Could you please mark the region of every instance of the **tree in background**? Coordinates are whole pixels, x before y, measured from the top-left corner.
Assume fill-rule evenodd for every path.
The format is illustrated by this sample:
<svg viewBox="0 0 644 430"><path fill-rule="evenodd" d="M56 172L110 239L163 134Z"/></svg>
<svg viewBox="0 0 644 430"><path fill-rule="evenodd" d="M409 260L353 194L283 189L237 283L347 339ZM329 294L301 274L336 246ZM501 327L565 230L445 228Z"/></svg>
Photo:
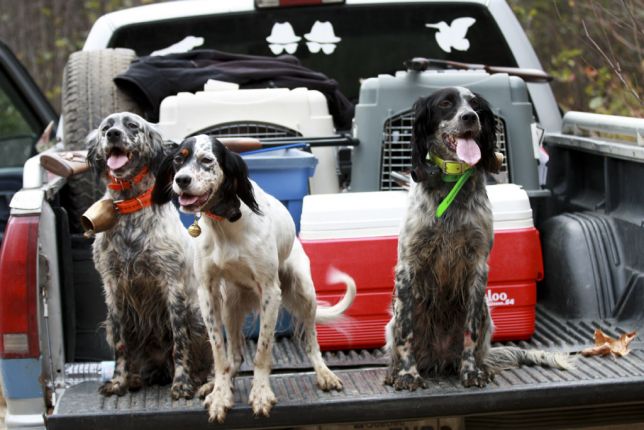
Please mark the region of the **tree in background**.
<svg viewBox="0 0 644 430"><path fill-rule="evenodd" d="M642 39L643 34L644 0L508 0L526 31L545 69L557 79L552 86L563 110L578 110L612 114L642 116L643 112L641 95L644 66ZM102 14L127 7L154 2L154 0L0 0L0 38L11 47L36 80L56 109L60 111L60 97L63 69L69 54L81 48L92 24Z"/></svg>
<svg viewBox="0 0 644 430"><path fill-rule="evenodd" d="M643 36L644 0L508 0L524 27L545 69L556 78L553 87L558 101L563 110L577 110L619 115L642 116L642 80L644 75Z"/></svg>
<svg viewBox="0 0 644 430"><path fill-rule="evenodd" d="M70 54L82 48L85 39L92 25L97 18L105 13L125 8L154 2L151 0L0 0L0 38L10 47L34 78L56 110L60 112L62 77L64 67Z"/></svg>

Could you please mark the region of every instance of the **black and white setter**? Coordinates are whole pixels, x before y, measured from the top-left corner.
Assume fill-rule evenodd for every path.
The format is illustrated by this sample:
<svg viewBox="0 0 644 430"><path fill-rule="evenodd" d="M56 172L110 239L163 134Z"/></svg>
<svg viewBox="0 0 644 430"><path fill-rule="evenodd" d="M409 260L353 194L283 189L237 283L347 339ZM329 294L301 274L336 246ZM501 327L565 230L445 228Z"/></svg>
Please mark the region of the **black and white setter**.
<svg viewBox="0 0 644 430"><path fill-rule="evenodd" d="M431 95L416 102L412 144L412 176L417 184L411 188L406 216L399 237L398 260L395 271L395 294L392 319L387 326L387 346L391 360L385 383L399 389L414 390L425 385L424 377L459 375L463 386L485 386L497 370L522 364L543 365L565 369L570 366L567 355L507 347L489 348L493 327L485 296L488 274L488 257L493 241L492 213L485 187L485 174L498 171L499 163L495 154L495 119L487 101L463 87L440 89ZM454 187L463 187L455 193Z"/></svg>
<svg viewBox="0 0 644 430"><path fill-rule="evenodd" d="M206 331L198 308L195 277L193 267L193 244L180 220L178 212L172 203L152 207L151 195L155 180L154 172L164 158L166 149L161 137L145 120L134 114L125 112L108 115L88 137L88 160L95 170L107 183L106 199L112 199L119 215L116 225L107 231L97 234L93 246L93 259L103 282L108 315L106 325L108 342L115 350L115 369L112 379L101 386L100 392L105 395L124 395L128 389L134 391L144 385L172 383L171 392L174 398L191 398L196 390L207 378L212 362Z"/></svg>
<svg viewBox="0 0 644 430"><path fill-rule="evenodd" d="M286 207L249 179L246 164L240 156L230 151L217 139L202 134L185 140L160 168L153 200L162 204L177 194L182 211L201 214L201 233L196 239L196 268L199 281L199 301L212 346L215 365L214 380L200 389L200 394L206 397L204 404L208 409L210 420L222 422L234 402L232 380L242 361L242 324L246 314L259 311L260 329L254 363L254 373L249 402L256 415L268 415L276 400L269 381L275 328L280 304L284 305L298 321L303 332L305 349L315 371L318 386L324 390L340 390L343 386L341 381L324 363L318 344L315 323L329 323L339 318L352 303L356 293L355 283L350 276L338 272L334 283L346 283L346 293L338 303L330 307L317 306L314 286L311 276L309 260L295 234L295 225ZM224 325L227 333L227 352L224 343L223 331Z"/></svg>

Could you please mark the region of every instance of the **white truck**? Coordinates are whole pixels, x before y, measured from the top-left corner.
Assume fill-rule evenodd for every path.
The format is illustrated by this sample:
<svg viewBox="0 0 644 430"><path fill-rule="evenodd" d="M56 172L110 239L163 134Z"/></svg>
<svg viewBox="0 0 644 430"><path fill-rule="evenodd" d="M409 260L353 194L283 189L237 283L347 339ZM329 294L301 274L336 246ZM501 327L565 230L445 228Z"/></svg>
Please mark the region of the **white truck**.
<svg viewBox="0 0 644 430"><path fill-rule="evenodd" d="M59 148L82 149L86 135L107 114L124 109L143 113L177 139L200 129L219 136L276 137L285 141L345 137L346 147L316 150L320 161L311 192L397 190L395 174L408 168L412 102L444 85L464 85L482 93L492 103L498 118L498 142L507 159L502 175L491 180L521 185L530 199L534 224L540 232L545 277L538 287L534 335L514 343L522 347L577 352L592 345L595 327L614 337L644 328L644 199L636 184L644 180L643 120L571 112L562 118L549 84L538 81L546 76L517 19L504 0L405 1L345 0L232 0L224 2L190 0L155 4L110 13L96 20L81 51L72 55L65 73L62 114L59 120L9 53L1 46L0 105L9 114L1 119L0 151L1 214L4 232L0 262L0 374L8 408L6 424L9 429L147 429L212 428L198 399L172 401L168 387L151 387L117 398L98 395L100 380L108 376L112 358L101 323L105 316L101 282L91 262L91 242L82 236L77 215L101 193L91 175L70 181L43 171L35 141L50 120L57 121ZM238 398L223 427L232 428L331 426L338 428L560 428L644 423L644 345L639 338L630 343L631 353L617 360L604 357L580 358L576 369L566 372L534 368L507 370L485 389L464 389L456 379L433 381L428 389L400 393L382 384L387 362L379 348L326 351L325 359L345 380L345 391L327 394L316 390L310 367L296 343L285 337L276 342L272 382L279 401L268 418L257 420L242 400L250 384L250 359L246 360L235 383ZM308 90L295 109L281 107L279 97L262 106L220 83L206 95L178 94L186 101L205 96L214 107L208 115L191 118L194 102L165 101L166 107L143 105L112 81L136 59L166 48L185 50L187 46L252 55L293 54L304 65L336 80L342 93L355 104L355 115L348 125L334 120L316 93ZM548 172L539 172L539 130L545 130L544 146L549 154ZM434 60L449 61L450 65L477 70L456 70ZM187 118L173 123L169 111ZM249 339L245 356L255 343Z"/></svg>

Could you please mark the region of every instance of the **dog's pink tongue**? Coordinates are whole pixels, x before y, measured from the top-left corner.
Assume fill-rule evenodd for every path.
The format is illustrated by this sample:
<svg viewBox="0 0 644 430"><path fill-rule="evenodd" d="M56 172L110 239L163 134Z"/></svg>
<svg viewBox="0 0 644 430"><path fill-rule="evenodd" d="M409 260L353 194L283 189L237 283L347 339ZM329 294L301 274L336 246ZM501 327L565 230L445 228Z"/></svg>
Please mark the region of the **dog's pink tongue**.
<svg viewBox="0 0 644 430"><path fill-rule="evenodd" d="M472 139L457 138L457 143L456 152L459 159L463 161L472 166L479 162L481 155L480 149L476 142Z"/></svg>
<svg viewBox="0 0 644 430"><path fill-rule="evenodd" d="M193 204L197 201L199 197L198 196L181 195L178 199L180 205L183 206L187 206Z"/></svg>
<svg viewBox="0 0 644 430"><path fill-rule="evenodd" d="M120 155L110 155L108 159L107 158L107 163L108 167L112 170L116 170L122 167L127 163L129 159L126 155L118 154Z"/></svg>

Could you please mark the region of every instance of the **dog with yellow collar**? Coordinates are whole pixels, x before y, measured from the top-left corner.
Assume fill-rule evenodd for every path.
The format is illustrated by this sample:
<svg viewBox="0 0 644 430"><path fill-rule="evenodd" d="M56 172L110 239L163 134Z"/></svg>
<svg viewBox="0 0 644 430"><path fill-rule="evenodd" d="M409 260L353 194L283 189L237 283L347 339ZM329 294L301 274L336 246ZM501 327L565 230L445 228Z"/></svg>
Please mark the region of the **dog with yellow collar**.
<svg viewBox="0 0 644 430"><path fill-rule="evenodd" d="M412 177L417 184L410 189L408 206L398 242L398 260L395 271L395 295L393 303L393 316L386 329L387 345L391 359L385 383L399 390L413 390L425 386L425 378L458 375L463 386L485 386L499 369L526 364L568 368L570 364L566 355L508 347L490 348L490 340L493 328L485 295L488 271L487 261L493 242L492 213L485 186L486 174L498 172L502 159L495 152L496 137L494 116L487 101L464 87L442 89L416 102L412 144Z"/></svg>

